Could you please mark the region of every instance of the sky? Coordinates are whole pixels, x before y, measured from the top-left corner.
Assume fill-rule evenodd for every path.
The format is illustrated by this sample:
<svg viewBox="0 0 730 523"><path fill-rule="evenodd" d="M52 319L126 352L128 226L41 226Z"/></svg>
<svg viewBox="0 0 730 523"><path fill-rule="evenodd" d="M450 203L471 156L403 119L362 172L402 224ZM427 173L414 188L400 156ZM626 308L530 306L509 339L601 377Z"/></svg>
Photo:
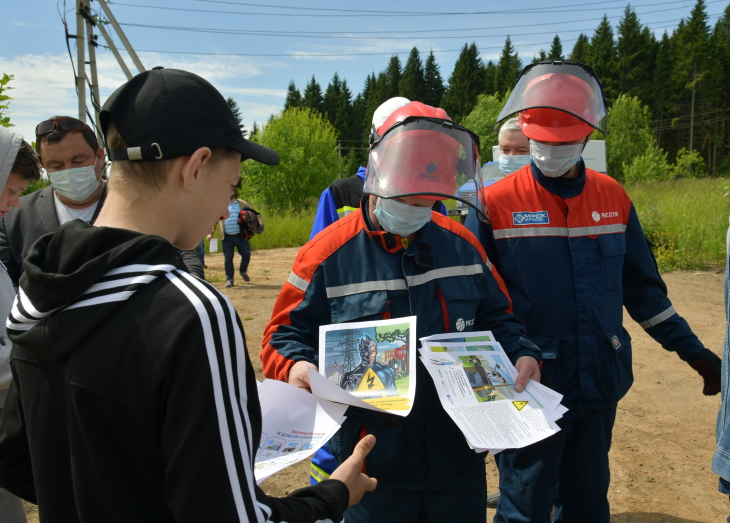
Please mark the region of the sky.
<svg viewBox="0 0 730 523"><path fill-rule="evenodd" d="M525 64L542 49L548 50L555 34L560 34L565 54L569 53L580 31L591 35L605 13L615 28L627 4L625 0L602 1L570 0L524 0L518 3L487 1L437 2L430 0L371 1L363 3L323 0L300 2L291 0L123 0L108 4L146 69L156 66L184 69L205 77L223 93L237 100L247 129L282 110L288 84L292 79L300 90L314 74L324 90L336 71L347 82L354 95L360 91L368 73L383 71L391 54L399 54L404 65L411 47L417 46L425 60L428 51L433 50L446 82L463 44L476 42L484 60L497 60L508 33ZM24 0L20 2L4 2L0 28L0 72L14 75L10 116L18 131L31 141L36 124L56 114L78 115L74 77L61 16L65 13L70 34L77 32L73 1ZM637 0L632 3L642 23L647 25L660 37L664 30L672 31L680 19L688 17L695 0ZM99 47L97 53L101 103L126 79L110 50ZM712 27L728 4L728 0L706 0ZM105 26L119 49L124 47L110 25ZM126 51L121 53L133 74L137 72ZM74 38L68 42L75 62L77 53ZM93 12L102 11L97 0L90 3ZM88 111L94 112L87 95Z"/></svg>

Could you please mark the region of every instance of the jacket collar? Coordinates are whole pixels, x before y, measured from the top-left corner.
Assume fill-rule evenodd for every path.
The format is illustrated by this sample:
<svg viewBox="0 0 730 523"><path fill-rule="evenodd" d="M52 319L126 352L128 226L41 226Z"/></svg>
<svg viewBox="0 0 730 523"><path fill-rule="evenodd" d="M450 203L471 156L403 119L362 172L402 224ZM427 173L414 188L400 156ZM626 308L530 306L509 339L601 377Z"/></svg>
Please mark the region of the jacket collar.
<svg viewBox="0 0 730 523"><path fill-rule="evenodd" d="M564 199L576 197L581 194L585 185L586 177L586 170L584 161L581 159L578 163L579 177L575 179L569 179L561 178L557 179L548 177L543 174L535 164L534 161L531 162L530 169L533 176L540 185L546 190Z"/></svg>
<svg viewBox="0 0 730 523"><path fill-rule="evenodd" d="M434 264L432 244L432 238L435 225L431 222L426 223L418 233L415 240L409 244L404 238L386 231L376 229L370 218L368 211L369 195L366 194L362 196L360 208L364 223L364 228L369 237L385 251L394 254L403 252L413 256L417 265L429 268L433 268Z"/></svg>

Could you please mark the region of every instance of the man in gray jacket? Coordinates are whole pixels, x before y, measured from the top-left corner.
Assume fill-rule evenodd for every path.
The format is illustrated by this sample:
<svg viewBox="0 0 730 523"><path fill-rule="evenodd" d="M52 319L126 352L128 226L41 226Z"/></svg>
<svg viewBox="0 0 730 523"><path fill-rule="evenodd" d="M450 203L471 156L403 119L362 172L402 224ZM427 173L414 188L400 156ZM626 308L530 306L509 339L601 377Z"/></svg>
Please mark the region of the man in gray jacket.
<svg viewBox="0 0 730 523"><path fill-rule="evenodd" d="M22 136L7 128L0 127L0 189L0 217L5 217L12 207L20 207L20 194L27 189L29 182L40 178L40 170L37 157L29 144L23 140ZM11 344L6 335L5 320L9 314L16 294L5 265L0 262L0 417L11 380L10 359ZM24 509L20 499L0 488L0 523L25 523L26 519Z"/></svg>

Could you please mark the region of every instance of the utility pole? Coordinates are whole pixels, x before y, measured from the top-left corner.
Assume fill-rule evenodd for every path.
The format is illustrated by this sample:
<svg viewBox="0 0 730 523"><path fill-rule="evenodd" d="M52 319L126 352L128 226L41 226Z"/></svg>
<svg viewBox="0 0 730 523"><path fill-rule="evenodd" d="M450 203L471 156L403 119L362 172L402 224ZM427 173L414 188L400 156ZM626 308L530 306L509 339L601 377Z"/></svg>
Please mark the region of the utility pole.
<svg viewBox="0 0 730 523"><path fill-rule="evenodd" d="M96 24L91 14L91 10L87 4L83 9L82 15L86 21L86 32L88 41L89 63L91 78L91 86L92 104L95 110L95 119L98 143L103 143L103 137L100 128L100 121L99 117L101 108L101 104L98 81L97 66L95 53L95 49L97 45L96 38L93 32L93 28Z"/></svg>
<svg viewBox="0 0 730 523"><path fill-rule="evenodd" d="M104 27L103 22L97 17L96 21L98 24L98 28L108 46L112 52L118 63L123 72L128 80L132 79L133 76L126 64L123 58L119 52L116 46Z"/></svg>
<svg viewBox="0 0 730 523"><path fill-rule="evenodd" d="M76 39L77 47L77 75L76 79L78 98L78 108L79 120L86 123L86 84L85 65L84 28L84 18L82 14L85 4L83 0L79 0L76 19L77 23Z"/></svg>
<svg viewBox="0 0 730 523"><path fill-rule="evenodd" d="M129 54L139 73L145 72L146 70L117 21L107 4L106 0L98 0L103 11L109 22L117 33L122 43ZM107 41L111 41L108 38Z"/></svg>

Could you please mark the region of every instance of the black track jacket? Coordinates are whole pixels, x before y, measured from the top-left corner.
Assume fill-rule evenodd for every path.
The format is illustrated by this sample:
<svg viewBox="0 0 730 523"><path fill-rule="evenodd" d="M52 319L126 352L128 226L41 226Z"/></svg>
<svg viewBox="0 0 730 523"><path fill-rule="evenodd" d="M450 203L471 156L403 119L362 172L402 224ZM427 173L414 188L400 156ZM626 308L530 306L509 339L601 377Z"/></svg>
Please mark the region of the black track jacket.
<svg viewBox="0 0 730 523"><path fill-rule="evenodd" d="M247 353L242 325L229 300L210 285L187 274L178 252L164 239L120 229L96 228L77 220L40 239L29 252L7 332L14 344L11 364L14 377L0 422L0 486L38 505L41 522L180 522L285 521L289 522L340 521L349 497L347 488L341 481L326 481L279 499L267 497L254 481L253 460L261 435L261 414L254 373Z"/></svg>

